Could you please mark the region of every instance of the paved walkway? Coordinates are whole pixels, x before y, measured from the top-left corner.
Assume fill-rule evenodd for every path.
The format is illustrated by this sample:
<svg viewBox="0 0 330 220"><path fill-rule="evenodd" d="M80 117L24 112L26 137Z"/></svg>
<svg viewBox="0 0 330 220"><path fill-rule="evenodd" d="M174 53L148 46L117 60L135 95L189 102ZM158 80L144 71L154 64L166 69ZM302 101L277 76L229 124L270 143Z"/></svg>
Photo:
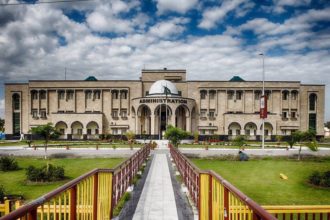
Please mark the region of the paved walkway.
<svg viewBox="0 0 330 220"><path fill-rule="evenodd" d="M133 220L166 220L170 220L179 219L177 209L174 192L172 185L168 162L166 155L167 151L160 151L154 154L154 158L152 162L151 167L149 172L133 218Z"/></svg>

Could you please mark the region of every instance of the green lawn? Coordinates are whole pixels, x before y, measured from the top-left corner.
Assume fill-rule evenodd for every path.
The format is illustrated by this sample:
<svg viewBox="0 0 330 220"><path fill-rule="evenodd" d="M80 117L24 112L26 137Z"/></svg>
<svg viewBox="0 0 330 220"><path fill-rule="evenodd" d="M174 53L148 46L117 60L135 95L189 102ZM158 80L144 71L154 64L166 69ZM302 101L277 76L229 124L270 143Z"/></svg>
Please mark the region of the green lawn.
<svg viewBox="0 0 330 220"><path fill-rule="evenodd" d="M246 162L234 161L225 161L205 159L193 159L192 161L199 167L204 170L211 169L218 173L230 182L248 196L257 202L262 205L330 205L330 189L323 189L310 186L307 182L308 176L314 171L323 171L330 170L330 158L319 162L313 161L299 161L282 159L252 160ZM284 180L280 178L280 172L288 176L288 180Z"/></svg>
<svg viewBox="0 0 330 220"><path fill-rule="evenodd" d="M55 159L51 159L47 160L34 158L17 158L18 164L22 169L18 171L4 172L0 171L0 185L3 185L5 189L7 194L23 195L26 200L34 199L50 191L79 176L95 168L112 168L124 160L123 158L103 158L87 159L75 158ZM52 164L59 166L65 167L65 174L68 178L67 180L54 183L49 183L40 185L36 184L34 185L26 184L25 179L25 168L31 165L40 167L46 164L47 161Z"/></svg>

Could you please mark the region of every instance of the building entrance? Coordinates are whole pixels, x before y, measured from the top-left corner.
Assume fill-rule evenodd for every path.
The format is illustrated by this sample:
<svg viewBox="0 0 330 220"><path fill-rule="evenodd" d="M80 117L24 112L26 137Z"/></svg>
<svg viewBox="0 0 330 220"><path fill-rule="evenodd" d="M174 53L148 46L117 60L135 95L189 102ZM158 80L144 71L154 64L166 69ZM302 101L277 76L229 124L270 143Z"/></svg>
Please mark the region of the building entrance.
<svg viewBox="0 0 330 220"><path fill-rule="evenodd" d="M158 137L159 139L163 139L166 129L166 127L169 125L171 114L172 116L171 109L168 105L162 104L163 105L159 105L155 110L155 114L156 130L158 130Z"/></svg>

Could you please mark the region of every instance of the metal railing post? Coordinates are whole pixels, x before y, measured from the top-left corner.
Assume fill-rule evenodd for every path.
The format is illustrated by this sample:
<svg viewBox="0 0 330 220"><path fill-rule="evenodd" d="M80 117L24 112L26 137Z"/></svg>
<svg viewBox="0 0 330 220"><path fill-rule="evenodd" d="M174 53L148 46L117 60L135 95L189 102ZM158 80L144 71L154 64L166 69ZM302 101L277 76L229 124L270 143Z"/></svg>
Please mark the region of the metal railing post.
<svg viewBox="0 0 330 220"><path fill-rule="evenodd" d="M28 212L28 216L27 220L37 220L37 209L34 209Z"/></svg>
<svg viewBox="0 0 330 220"><path fill-rule="evenodd" d="M98 173L95 173L93 177L94 181L92 182L94 182L93 191L93 220L97 220L97 216L98 200Z"/></svg>
<svg viewBox="0 0 330 220"><path fill-rule="evenodd" d="M229 205L229 190L224 186L223 185L224 189L224 218L225 220L229 220L229 214L230 216L229 210L230 212Z"/></svg>
<svg viewBox="0 0 330 220"><path fill-rule="evenodd" d="M208 174L209 176L209 202L208 200L209 208L209 219L212 220L212 211L213 207L212 200L212 194L213 190L212 187L212 175Z"/></svg>
<svg viewBox="0 0 330 220"><path fill-rule="evenodd" d="M77 198L76 185L74 186L70 189L70 200L71 198L70 205L70 220L76 220L77 218L76 209L77 211L77 203L76 205Z"/></svg>

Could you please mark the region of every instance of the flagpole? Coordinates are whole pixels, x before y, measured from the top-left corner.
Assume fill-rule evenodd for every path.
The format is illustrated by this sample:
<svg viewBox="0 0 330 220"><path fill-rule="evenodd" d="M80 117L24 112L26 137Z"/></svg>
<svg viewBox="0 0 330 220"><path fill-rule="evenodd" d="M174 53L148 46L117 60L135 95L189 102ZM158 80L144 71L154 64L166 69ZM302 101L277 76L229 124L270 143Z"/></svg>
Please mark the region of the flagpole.
<svg viewBox="0 0 330 220"><path fill-rule="evenodd" d="M265 79L264 62L264 55L263 53L259 54L262 56L262 96L265 101ZM266 148L265 147L265 120L263 116L262 121L262 149Z"/></svg>
<svg viewBox="0 0 330 220"><path fill-rule="evenodd" d="M165 92L166 96L166 104L165 102L166 106L165 104L166 108L166 115L165 128L165 132L167 129L167 124L168 120L167 116L168 118L167 111L167 92L168 92L167 88L167 84L166 83L166 88Z"/></svg>

